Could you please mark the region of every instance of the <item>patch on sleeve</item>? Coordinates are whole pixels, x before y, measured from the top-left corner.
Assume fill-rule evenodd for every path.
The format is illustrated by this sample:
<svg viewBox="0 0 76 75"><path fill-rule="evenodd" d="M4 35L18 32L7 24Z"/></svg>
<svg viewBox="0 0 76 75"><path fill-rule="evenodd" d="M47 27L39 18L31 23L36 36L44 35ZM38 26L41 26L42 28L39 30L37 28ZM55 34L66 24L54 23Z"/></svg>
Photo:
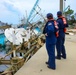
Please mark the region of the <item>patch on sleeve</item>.
<svg viewBox="0 0 76 75"><path fill-rule="evenodd" d="M52 25L52 23L48 23L48 25Z"/></svg>

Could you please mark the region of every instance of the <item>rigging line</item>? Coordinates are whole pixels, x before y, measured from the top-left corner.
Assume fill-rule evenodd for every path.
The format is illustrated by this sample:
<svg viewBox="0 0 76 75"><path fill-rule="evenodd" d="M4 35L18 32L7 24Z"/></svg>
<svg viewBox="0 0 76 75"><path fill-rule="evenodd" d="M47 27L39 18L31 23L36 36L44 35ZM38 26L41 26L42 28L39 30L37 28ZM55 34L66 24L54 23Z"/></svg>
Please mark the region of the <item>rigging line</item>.
<svg viewBox="0 0 76 75"><path fill-rule="evenodd" d="M28 20L29 20L34 11L35 8L36 10L37 5L39 1L40 0L37 0L32 9L29 15Z"/></svg>

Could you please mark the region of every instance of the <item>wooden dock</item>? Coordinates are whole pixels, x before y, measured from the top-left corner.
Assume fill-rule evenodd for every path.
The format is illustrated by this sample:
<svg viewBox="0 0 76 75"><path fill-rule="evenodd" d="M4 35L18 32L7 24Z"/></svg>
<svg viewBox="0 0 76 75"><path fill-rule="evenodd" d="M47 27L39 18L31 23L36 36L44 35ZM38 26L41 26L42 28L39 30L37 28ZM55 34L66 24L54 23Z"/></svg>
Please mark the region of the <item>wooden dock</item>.
<svg viewBox="0 0 76 75"><path fill-rule="evenodd" d="M37 53L34 54L30 60L27 60L29 61L25 63L22 68L21 68L13 75L76 75L76 38L73 39L74 36L75 38L76 35L72 36L68 35L66 37L66 42L65 43L67 55L67 59L56 60L56 70L48 69L46 64L44 63L46 62L48 58L47 53L45 47L45 45L42 45L44 46L40 48L37 52Z"/></svg>

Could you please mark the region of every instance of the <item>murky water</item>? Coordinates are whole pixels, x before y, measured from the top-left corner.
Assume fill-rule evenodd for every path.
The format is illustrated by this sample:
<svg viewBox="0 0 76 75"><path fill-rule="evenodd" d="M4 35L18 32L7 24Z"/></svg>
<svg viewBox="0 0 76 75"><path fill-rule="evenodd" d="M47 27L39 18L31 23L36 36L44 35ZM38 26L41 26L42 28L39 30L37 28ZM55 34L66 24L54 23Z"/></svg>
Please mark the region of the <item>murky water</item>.
<svg viewBox="0 0 76 75"><path fill-rule="evenodd" d="M6 54L6 50L0 48L0 58L3 58ZM0 72L4 71L5 70L10 66L8 65L0 65ZM10 59L10 56L8 56L4 59Z"/></svg>

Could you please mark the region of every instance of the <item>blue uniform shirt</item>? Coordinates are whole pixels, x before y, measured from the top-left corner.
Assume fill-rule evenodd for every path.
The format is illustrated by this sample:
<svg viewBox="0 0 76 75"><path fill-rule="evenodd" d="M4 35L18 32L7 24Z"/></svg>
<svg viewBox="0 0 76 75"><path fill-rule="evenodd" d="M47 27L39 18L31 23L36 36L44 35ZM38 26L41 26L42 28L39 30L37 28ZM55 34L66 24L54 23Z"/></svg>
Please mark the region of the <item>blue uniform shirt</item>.
<svg viewBox="0 0 76 75"><path fill-rule="evenodd" d="M51 44L56 44L56 39L57 41L55 33L58 29L55 28L54 22L55 21L51 20L47 22L45 26L45 30L44 28L45 32L45 34L46 32L48 36L46 36L46 43Z"/></svg>
<svg viewBox="0 0 76 75"><path fill-rule="evenodd" d="M59 36L64 36L65 35L64 28L68 27L68 24L64 25L62 18L58 18L57 21L59 29Z"/></svg>

